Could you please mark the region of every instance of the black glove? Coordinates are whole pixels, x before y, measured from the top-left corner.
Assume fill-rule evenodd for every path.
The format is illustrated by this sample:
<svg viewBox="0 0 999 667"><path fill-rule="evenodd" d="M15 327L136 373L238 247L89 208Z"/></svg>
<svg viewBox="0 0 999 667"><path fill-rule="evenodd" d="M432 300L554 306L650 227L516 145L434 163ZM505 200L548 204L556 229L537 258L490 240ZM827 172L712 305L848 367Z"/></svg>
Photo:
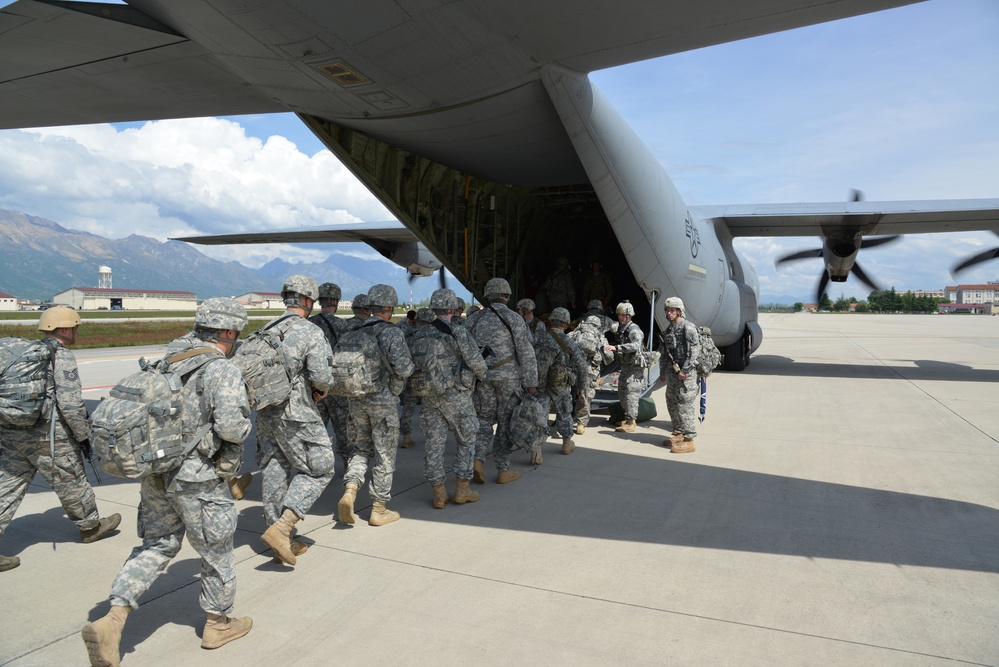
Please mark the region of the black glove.
<svg viewBox="0 0 999 667"><path fill-rule="evenodd" d="M90 459L92 456L92 447L89 439L78 442L78 446L85 459Z"/></svg>

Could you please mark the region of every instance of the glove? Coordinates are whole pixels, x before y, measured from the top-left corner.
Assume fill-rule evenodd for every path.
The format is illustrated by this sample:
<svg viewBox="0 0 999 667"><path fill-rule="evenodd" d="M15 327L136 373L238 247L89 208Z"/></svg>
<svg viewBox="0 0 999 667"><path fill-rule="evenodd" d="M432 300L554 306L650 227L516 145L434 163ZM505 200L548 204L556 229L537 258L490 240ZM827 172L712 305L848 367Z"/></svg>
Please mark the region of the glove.
<svg viewBox="0 0 999 667"><path fill-rule="evenodd" d="M84 458L89 459L92 457L93 450L89 439L78 442L78 446Z"/></svg>

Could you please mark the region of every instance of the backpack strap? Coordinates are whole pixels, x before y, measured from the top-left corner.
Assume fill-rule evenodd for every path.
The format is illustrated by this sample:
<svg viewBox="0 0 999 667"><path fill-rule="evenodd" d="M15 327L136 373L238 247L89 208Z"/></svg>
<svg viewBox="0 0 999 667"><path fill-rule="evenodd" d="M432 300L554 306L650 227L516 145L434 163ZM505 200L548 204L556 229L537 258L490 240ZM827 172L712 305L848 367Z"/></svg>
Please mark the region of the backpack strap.
<svg viewBox="0 0 999 667"><path fill-rule="evenodd" d="M571 361L571 356L572 356L568 347L554 331L550 328L546 328L547 333L553 338L562 350L567 356Z"/></svg>
<svg viewBox="0 0 999 667"><path fill-rule="evenodd" d="M435 319L429 324L442 333L450 336L455 339L457 339L452 329L447 324L443 322L439 319Z"/></svg>

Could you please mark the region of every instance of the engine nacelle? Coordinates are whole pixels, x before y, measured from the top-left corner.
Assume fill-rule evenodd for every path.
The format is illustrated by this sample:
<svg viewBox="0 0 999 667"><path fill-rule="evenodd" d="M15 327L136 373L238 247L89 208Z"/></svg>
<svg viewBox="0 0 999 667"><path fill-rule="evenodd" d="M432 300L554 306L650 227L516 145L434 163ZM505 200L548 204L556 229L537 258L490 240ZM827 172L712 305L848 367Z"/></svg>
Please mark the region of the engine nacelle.
<svg viewBox="0 0 999 667"><path fill-rule="evenodd" d="M388 259L407 270L411 275L426 277L431 276L443 266L423 244L415 241L413 242L371 245L381 254Z"/></svg>

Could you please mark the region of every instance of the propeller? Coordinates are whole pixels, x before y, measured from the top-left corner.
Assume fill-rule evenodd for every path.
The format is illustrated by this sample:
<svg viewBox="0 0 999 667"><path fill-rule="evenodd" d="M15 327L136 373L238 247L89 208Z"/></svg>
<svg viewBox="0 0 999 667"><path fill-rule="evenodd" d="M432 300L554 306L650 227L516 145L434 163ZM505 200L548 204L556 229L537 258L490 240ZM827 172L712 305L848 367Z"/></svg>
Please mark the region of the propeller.
<svg viewBox="0 0 999 667"><path fill-rule="evenodd" d="M439 280L439 284L441 289L447 288L447 284L445 276L445 270L442 266L437 272ZM413 273L409 273L407 277L408 282L411 286L414 280L423 276Z"/></svg>
<svg viewBox="0 0 999 667"><path fill-rule="evenodd" d="M858 242L851 240L837 240L827 236L824 242L824 247L791 253L778 258L775 263L777 267L787 262L816 258L828 258L819 278L816 293L816 303L820 302L823 294L830 280L837 282L844 282L848 272L873 290L880 291L881 287L865 272L855 258L861 248L872 248L888 244L898 240L900 235L892 235L862 239Z"/></svg>
<svg viewBox="0 0 999 667"><path fill-rule="evenodd" d="M952 276L970 267L989 260L999 257L999 247L998 247L977 254L956 264L951 270ZM999 231L993 230L993 233L999 236Z"/></svg>

